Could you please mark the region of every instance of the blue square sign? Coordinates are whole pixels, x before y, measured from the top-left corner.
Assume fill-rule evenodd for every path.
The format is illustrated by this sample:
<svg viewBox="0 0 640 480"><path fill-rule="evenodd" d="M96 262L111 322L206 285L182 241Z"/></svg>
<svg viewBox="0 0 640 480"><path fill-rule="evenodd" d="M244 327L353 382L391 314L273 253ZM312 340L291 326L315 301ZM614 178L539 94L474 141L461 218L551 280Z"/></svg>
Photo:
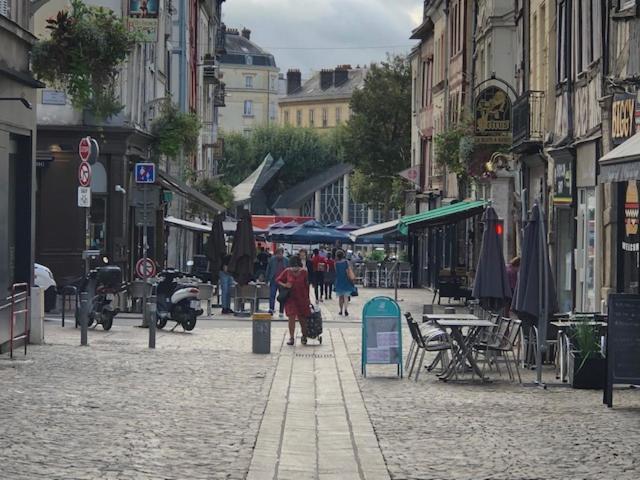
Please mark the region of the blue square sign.
<svg viewBox="0 0 640 480"><path fill-rule="evenodd" d="M156 165L153 163L136 163L134 173L135 171L135 182L145 184L151 184L155 183L156 177Z"/></svg>

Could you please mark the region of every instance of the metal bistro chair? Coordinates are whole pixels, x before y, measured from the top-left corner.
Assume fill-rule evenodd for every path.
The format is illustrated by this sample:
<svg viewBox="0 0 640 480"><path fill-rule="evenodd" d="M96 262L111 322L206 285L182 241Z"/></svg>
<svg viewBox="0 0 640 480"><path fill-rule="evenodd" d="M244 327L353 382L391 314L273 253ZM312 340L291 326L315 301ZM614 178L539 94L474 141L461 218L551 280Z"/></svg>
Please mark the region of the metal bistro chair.
<svg viewBox="0 0 640 480"><path fill-rule="evenodd" d="M353 263L353 270L355 275L355 279L354 283L357 285L364 285L365 270L365 266L364 262Z"/></svg>
<svg viewBox="0 0 640 480"><path fill-rule="evenodd" d="M412 273L411 264L407 262L402 262L399 264L398 281L399 282L398 286L402 288L410 288L412 283Z"/></svg>
<svg viewBox="0 0 640 480"><path fill-rule="evenodd" d="M211 316L211 310L212 302L214 295L214 290L215 286L210 283L199 283L197 286L199 291L198 300L206 302L206 308L207 316Z"/></svg>
<svg viewBox="0 0 640 480"><path fill-rule="evenodd" d="M418 381L419 376L426 352L438 352L435 358L427 368L428 371L432 371L439 362L444 369L448 362L447 353L452 347L449 337L445 331L438 327L428 324L428 329L423 333L419 325L412 317L410 313L406 313L405 316L413 341L407 358L408 378L412 375L420 350L422 350L418 364L414 381ZM409 369L409 362L411 365Z"/></svg>
<svg viewBox="0 0 640 480"><path fill-rule="evenodd" d="M379 265L377 262L365 261L364 280L364 287L378 287L380 279Z"/></svg>
<svg viewBox="0 0 640 480"><path fill-rule="evenodd" d="M239 316L244 316L251 315L256 309L256 301L257 289L255 285L242 285L244 286L237 285L235 288L235 310L234 315ZM250 303L250 310L246 312L245 307L246 303Z"/></svg>
<svg viewBox="0 0 640 480"><path fill-rule="evenodd" d="M515 380L512 369L510 364L513 363L518 377L518 381L522 384L519 368L519 363L515 353L520 337L520 332L522 324L521 320L501 317L498 322L497 330L494 331L493 337L487 344L485 351L485 362L483 366L483 375L485 365L491 360L495 364L498 371L500 373L498 366L498 359L502 358L511 381ZM511 358L508 357L511 353Z"/></svg>

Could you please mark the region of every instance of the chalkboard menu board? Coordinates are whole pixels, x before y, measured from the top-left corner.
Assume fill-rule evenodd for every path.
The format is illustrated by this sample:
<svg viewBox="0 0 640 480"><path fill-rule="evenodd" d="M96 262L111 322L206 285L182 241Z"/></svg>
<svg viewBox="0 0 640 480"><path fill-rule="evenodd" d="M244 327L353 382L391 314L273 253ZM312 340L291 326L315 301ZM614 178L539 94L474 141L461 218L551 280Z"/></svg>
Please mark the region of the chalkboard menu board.
<svg viewBox="0 0 640 480"><path fill-rule="evenodd" d="M604 394L604 402L610 407L612 406L613 384L640 384L640 295L622 294L613 294L609 296L608 307L607 346L606 350L607 364L607 376Z"/></svg>
<svg viewBox="0 0 640 480"><path fill-rule="evenodd" d="M400 308L394 300L388 297L377 297L367 302L363 309L362 334L362 373L366 377L366 364L397 364L398 373L402 378L402 354L401 321Z"/></svg>

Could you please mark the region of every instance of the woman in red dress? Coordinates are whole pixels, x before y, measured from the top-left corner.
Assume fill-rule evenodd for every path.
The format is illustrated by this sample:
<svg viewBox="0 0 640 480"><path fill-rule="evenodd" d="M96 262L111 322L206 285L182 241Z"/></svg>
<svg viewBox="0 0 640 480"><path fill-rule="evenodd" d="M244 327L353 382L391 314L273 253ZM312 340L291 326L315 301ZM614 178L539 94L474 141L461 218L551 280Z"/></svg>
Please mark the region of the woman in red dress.
<svg viewBox="0 0 640 480"><path fill-rule="evenodd" d="M308 272L302 268L302 263L299 256L295 255L289 259L289 268L283 270L276 280L279 285L291 290L285 304L285 312L288 318L288 322L290 337L287 345L294 345L295 341L295 324L297 320L300 323L302 332L302 343L307 344L306 333L306 319L311 315L310 306Z"/></svg>

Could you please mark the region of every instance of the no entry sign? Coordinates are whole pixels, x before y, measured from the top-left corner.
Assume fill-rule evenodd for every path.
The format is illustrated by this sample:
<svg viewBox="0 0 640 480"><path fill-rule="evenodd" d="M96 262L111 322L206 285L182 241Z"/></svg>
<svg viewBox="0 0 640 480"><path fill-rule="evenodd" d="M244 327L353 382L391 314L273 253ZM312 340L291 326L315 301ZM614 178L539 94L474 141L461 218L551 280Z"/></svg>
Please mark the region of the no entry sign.
<svg viewBox="0 0 640 480"><path fill-rule="evenodd" d="M135 269L138 277L143 278L147 278L152 277L156 275L156 267L155 263L152 259L148 258L140 258L136 263Z"/></svg>
<svg viewBox="0 0 640 480"><path fill-rule="evenodd" d="M83 161L80 165L78 169L78 179L80 186L85 187L89 187L91 182L91 168L88 163Z"/></svg>
<svg viewBox="0 0 640 480"><path fill-rule="evenodd" d="M79 147L79 156L83 162L87 162L91 155L91 141L90 137L85 137L80 140Z"/></svg>

